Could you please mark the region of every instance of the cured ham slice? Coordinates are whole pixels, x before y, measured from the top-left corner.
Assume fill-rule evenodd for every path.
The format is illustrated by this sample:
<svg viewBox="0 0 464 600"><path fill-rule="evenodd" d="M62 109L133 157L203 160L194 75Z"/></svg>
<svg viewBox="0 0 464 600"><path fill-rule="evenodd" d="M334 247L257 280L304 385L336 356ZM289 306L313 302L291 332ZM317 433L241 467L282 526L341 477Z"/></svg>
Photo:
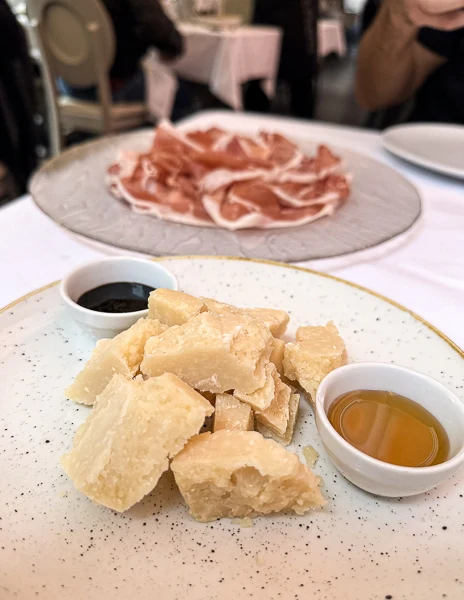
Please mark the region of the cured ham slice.
<svg viewBox="0 0 464 600"><path fill-rule="evenodd" d="M350 195L350 177L342 172L340 159L325 146L320 145L314 157L305 156L294 143L279 134L262 132L254 138L213 128L203 131L181 132L168 123L162 123L155 131L152 147L145 153L124 152L107 171L107 185L115 197L128 203L134 211L179 223L236 230L251 228L275 228L300 226L333 213Z"/></svg>
<svg viewBox="0 0 464 600"><path fill-rule="evenodd" d="M232 186L228 192L220 191L203 197L203 203L206 210L215 222L225 228L232 230L255 227L268 229L272 228L293 227L300 226L333 213L339 201L339 197L334 197L329 201L325 200L313 203L305 208L288 208L282 207L279 197L270 185L260 182L238 183Z"/></svg>
<svg viewBox="0 0 464 600"><path fill-rule="evenodd" d="M307 183L294 183L290 182L272 186L272 190L277 195L282 206L288 206L298 208L326 202L341 201L348 199L350 193L349 178L344 175L332 174L320 179Z"/></svg>

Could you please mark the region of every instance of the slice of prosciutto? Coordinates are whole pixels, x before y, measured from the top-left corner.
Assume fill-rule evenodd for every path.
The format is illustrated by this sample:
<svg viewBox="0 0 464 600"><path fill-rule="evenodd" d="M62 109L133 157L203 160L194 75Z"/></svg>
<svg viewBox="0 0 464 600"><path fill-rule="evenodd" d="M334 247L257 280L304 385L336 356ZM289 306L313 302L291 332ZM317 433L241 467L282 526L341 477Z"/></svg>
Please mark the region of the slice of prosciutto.
<svg viewBox="0 0 464 600"><path fill-rule="evenodd" d="M184 133L176 129L169 123L162 123L155 131L152 147L146 153L123 152L118 159L107 171L107 185L115 197L128 203L135 212L153 215L158 218L191 225L223 228L233 230L252 228L266 229L299 226L332 214L349 197L351 179L342 170L341 160L324 145L319 146L314 157L305 156L294 143L277 133L260 132L256 137L244 136L214 128Z"/></svg>
<svg viewBox="0 0 464 600"><path fill-rule="evenodd" d="M212 195L204 195L203 200L204 207L215 223L226 229L233 230L248 228L259 228L266 229L301 226L320 218L332 214L338 205L339 197L333 197L329 202L325 199L302 208L293 208L282 206L280 199L272 187L265 183L257 181L236 183L227 190L221 190Z"/></svg>

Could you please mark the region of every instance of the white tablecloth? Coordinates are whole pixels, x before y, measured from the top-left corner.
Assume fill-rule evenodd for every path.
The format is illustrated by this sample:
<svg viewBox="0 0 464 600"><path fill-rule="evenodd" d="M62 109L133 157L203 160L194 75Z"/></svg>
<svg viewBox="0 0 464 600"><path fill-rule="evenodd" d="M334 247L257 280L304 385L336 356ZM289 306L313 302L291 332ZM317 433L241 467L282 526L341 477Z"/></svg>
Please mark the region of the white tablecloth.
<svg viewBox="0 0 464 600"><path fill-rule="evenodd" d="M347 52L346 40L343 19L334 18L332 19L321 19L318 23L318 53L321 58L325 57L332 53L336 53L341 57L345 56Z"/></svg>
<svg viewBox="0 0 464 600"><path fill-rule="evenodd" d="M355 129L267 117L260 117L260 127L295 135L323 139L332 145L345 146L392 165L409 178L418 188L423 198L424 216L422 226L398 248L388 253L383 249L359 254L356 259L302 264L328 272L365 286L398 302L419 314L440 329L459 345L464 348L464 186L461 182L423 171L391 157L382 149L378 134ZM58 279L77 265L115 251L107 248L91 246L58 227L40 212L28 196L0 209L0 246L1 266L0 307L36 288ZM189 120L200 127L219 120L227 128L227 118L239 119L244 123L251 117L230 113L203 113Z"/></svg>
<svg viewBox="0 0 464 600"><path fill-rule="evenodd" d="M269 96L274 95L277 72L279 63L281 35L278 28L244 26L232 31L215 32L193 24L183 23L178 26L184 37L186 46L185 54L173 67L178 75L188 80L208 85L212 93L226 104L237 110L243 109L241 85L245 82L254 79L264 80L264 89Z"/></svg>

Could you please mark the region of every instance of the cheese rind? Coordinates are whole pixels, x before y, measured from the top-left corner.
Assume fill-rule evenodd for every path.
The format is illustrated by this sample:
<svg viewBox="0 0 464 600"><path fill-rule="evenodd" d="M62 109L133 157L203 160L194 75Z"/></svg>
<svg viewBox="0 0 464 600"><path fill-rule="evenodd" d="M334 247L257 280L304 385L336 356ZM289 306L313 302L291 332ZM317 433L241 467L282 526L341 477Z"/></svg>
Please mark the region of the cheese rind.
<svg viewBox="0 0 464 600"><path fill-rule="evenodd" d="M90 358L73 382L65 391L65 395L70 399L76 402L88 405L92 405L97 397L105 388L114 374L118 373L128 378L132 378L137 372L143 357L145 344L148 339L161 333L167 328L157 320L149 319L140 319L132 326L112 339L99 340Z"/></svg>
<svg viewBox="0 0 464 600"><path fill-rule="evenodd" d="M150 339L145 346L145 354L141 367L142 373L149 376L156 376L166 372L172 372L194 388L204 392L223 393L233 389L246 393L251 393L264 385L266 377L265 370L272 348L272 335L264 325L252 318L230 313L219 316L206 312L195 316L183 325L172 327L159 336Z"/></svg>
<svg viewBox="0 0 464 600"><path fill-rule="evenodd" d="M289 510L301 515L314 508L325 505L325 500L317 484L317 478L297 457L272 440L267 440L258 432L230 431L221 430L213 434L207 433L192 438L182 451L176 456L171 465L178 486L194 518L202 522L206 522L221 518L247 517Z"/></svg>
<svg viewBox="0 0 464 600"><path fill-rule="evenodd" d="M213 432L224 429L229 430L254 431L254 415L250 406L239 401L229 394L216 395Z"/></svg>
<svg viewBox="0 0 464 600"><path fill-rule="evenodd" d="M76 433L73 449L62 457L61 464L68 475L73 481L76 488L95 502L121 512L126 510L139 501L155 487L162 473L168 469L170 458L174 457L191 437L199 432L206 417L214 410L209 402L174 375L170 374L147 380L129 380L117 373L112 379L98 399L89 417Z"/></svg>
<svg viewBox="0 0 464 600"><path fill-rule="evenodd" d="M206 308L201 300L193 296L177 291L162 288L158 288L150 294L148 304L149 312L148 316L153 319L157 319L162 323L170 327L176 325L181 325L187 322L191 318L203 312Z"/></svg>
<svg viewBox="0 0 464 600"><path fill-rule="evenodd" d="M347 354L344 342L333 323L329 322L326 327L302 327L297 330L297 343L290 343L286 344L283 363L285 376L292 381L297 381L306 392L311 395L312 402L314 403L319 384L326 375L335 369L347 364Z"/></svg>

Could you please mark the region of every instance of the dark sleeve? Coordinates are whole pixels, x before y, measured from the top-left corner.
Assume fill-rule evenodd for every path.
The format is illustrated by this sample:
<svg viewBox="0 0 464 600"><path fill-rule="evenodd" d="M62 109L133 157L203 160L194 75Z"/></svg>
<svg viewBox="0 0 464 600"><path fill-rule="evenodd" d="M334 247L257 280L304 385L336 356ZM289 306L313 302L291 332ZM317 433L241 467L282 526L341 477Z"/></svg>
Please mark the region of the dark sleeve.
<svg viewBox="0 0 464 600"><path fill-rule="evenodd" d="M158 0L129 0L129 4L133 15L136 26L136 36L141 43L147 47L154 47L160 50L164 54L174 58L182 54L183 50L183 38L176 28L174 24L167 16Z"/></svg>
<svg viewBox="0 0 464 600"><path fill-rule="evenodd" d="M381 0L367 0L361 18L361 32L363 35L372 23L377 15L381 2Z"/></svg>
<svg viewBox="0 0 464 600"><path fill-rule="evenodd" d="M419 42L428 49L445 58L451 59L458 54L461 42L464 38L464 28L452 31L445 31L429 28L423 28L419 31L418 38Z"/></svg>
<svg viewBox="0 0 464 600"><path fill-rule="evenodd" d="M20 53L20 49L26 44L24 35L22 29L12 11L6 0L0 0L0 56L2 60L10 60L17 57Z"/></svg>

